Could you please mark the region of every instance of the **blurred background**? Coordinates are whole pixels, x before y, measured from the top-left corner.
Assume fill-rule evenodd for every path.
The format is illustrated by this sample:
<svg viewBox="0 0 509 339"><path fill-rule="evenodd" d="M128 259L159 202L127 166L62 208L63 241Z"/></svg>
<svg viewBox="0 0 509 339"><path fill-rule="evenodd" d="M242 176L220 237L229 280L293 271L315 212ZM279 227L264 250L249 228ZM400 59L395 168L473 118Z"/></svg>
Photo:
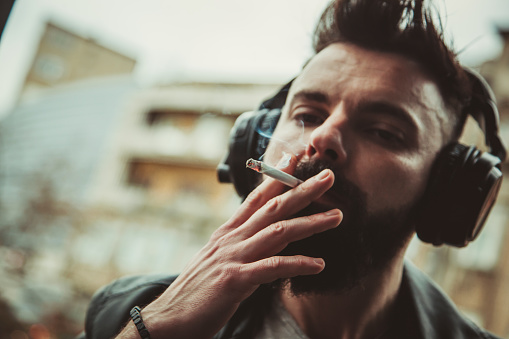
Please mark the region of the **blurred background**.
<svg viewBox="0 0 509 339"><path fill-rule="evenodd" d="M232 186L217 184L215 168L226 150L229 130L240 113L253 109L295 75L311 55L311 37L315 23L326 4L326 0L261 0L254 2L230 0L144 0L16 0L0 40L0 286L0 338L19 339L72 338L82 330L87 303L98 288L120 276L144 273L178 273L214 230L235 210L239 203ZM505 184L481 237L465 249L436 248L413 241L408 257L438 282L471 320L501 336L509 339L509 233L508 229L509 187ZM444 17L446 35L464 63L479 70L491 84L498 99L503 139L509 144L509 0L450 0L436 3ZM480 135L475 131L466 131L465 140L478 141Z"/></svg>

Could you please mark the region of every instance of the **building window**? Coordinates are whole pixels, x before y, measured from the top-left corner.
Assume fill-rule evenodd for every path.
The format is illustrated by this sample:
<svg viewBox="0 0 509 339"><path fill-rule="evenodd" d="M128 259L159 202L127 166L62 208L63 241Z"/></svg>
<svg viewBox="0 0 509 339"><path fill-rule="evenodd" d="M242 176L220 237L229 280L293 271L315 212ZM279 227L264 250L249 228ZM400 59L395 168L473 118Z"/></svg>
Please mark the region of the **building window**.
<svg viewBox="0 0 509 339"><path fill-rule="evenodd" d="M150 187L150 173L148 173L145 167L142 163L135 161L128 164L127 175L127 183L132 186L147 189Z"/></svg>
<svg viewBox="0 0 509 339"><path fill-rule="evenodd" d="M196 121L201 114L197 112L191 111L178 111L156 110L152 110L147 113L146 117L146 121L149 126L154 127L174 127L184 131L189 131L193 129Z"/></svg>
<svg viewBox="0 0 509 339"><path fill-rule="evenodd" d="M145 189L148 192L159 196L174 197L189 194L198 196L207 197L214 193L212 186L217 186L215 168L204 168L182 164L168 163L146 160L133 160L128 165L127 180L128 185Z"/></svg>
<svg viewBox="0 0 509 339"><path fill-rule="evenodd" d="M228 144L228 140L230 132L236 118L234 115L225 115L210 113L205 114L189 111L151 110L146 115L146 122L151 128L155 140L157 140L158 150L163 154L183 157L203 159L217 162L222 157Z"/></svg>

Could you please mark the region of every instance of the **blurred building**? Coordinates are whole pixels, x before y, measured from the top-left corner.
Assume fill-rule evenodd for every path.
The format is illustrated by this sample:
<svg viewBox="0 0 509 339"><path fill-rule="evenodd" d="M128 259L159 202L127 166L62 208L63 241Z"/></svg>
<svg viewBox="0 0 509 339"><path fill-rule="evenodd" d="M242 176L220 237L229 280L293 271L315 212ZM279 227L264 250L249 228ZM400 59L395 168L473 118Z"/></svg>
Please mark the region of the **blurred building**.
<svg viewBox="0 0 509 339"><path fill-rule="evenodd" d="M261 100L272 94L279 86L265 85L198 83L175 84L157 88L140 88L130 76L135 60L52 24L47 24L17 105L0 123L0 282L3 287L0 293L0 304L5 305L0 322L0 337L11 334L18 338L29 331L28 326L35 326L35 331L48 331L52 337L69 338L83 327L85 309L93 291L122 275L154 272L177 273L239 203L231 185L221 185L217 182L215 169L227 148L229 131L239 113L256 108Z"/></svg>
<svg viewBox="0 0 509 339"><path fill-rule="evenodd" d="M417 242L413 244L411 254L413 261L430 274L435 281L441 285L462 311L471 317L475 322L501 336L509 338L509 266L509 183L507 179L509 175L509 167L507 163L502 166L505 179L496 204L485 226L478 239L465 248L459 249L444 247L437 248ZM505 40L502 54L496 59L482 65L480 71L492 87L497 100L500 116L500 129L505 145L509 147L509 30L500 30L501 37ZM474 128L467 130L464 140L470 142L483 141L483 136Z"/></svg>
<svg viewBox="0 0 509 339"><path fill-rule="evenodd" d="M501 120L502 128L507 144L509 133L507 127L509 124L509 28L507 29L499 29L499 33L504 42L502 53L500 55L497 59L484 63L481 68L481 72L492 88L497 99L497 106L499 109Z"/></svg>
<svg viewBox="0 0 509 339"><path fill-rule="evenodd" d="M122 112L118 103L136 87L130 77L136 61L130 57L101 45L92 39L78 35L58 25L47 23L27 74L15 108L0 124L0 281L4 287L0 295L0 304L5 305L0 324L0 337L7 337L9 333L16 337L23 337L28 325L34 326L34 331L47 331L46 324L51 328L54 336L63 337L76 331L77 326L81 327L86 295L76 289L67 269L70 265L67 248L74 248L73 238L88 226L83 207L86 189L97 166L103 150L109 139L109 134Z"/></svg>
<svg viewBox="0 0 509 339"><path fill-rule="evenodd" d="M120 276L131 274L162 272L177 273L206 241L213 230L226 220L239 203L232 186L218 184L215 168L226 150L230 128L239 114L257 107L261 100L272 94L278 87L273 85L212 84L176 84L159 88L143 89L136 86L128 76L82 81L45 90L43 94L22 101L0 125L0 254L0 281L4 287L0 295L13 308L16 315L22 322L52 324L54 318L69 318L82 327L85 308L91 295L101 286Z"/></svg>
<svg viewBox="0 0 509 339"><path fill-rule="evenodd" d="M93 39L75 34L70 30L50 22L48 22L45 27L36 52L21 91L21 95L29 95L41 89L72 82L83 79L132 73L136 60L124 54L101 45Z"/></svg>
<svg viewBox="0 0 509 339"><path fill-rule="evenodd" d="M217 84L195 83L191 84L176 84L160 88L141 90L131 95L123 104L123 116L112 131L110 140L91 183L87 188L85 205L97 216L98 223L86 231L87 237L82 237L72 254L76 261L75 275L83 275L78 281L91 292L103 283L121 275L148 272L178 273L207 240L212 232L227 219L238 205L239 201L231 185L218 184L216 167L224 154L228 143L229 132L237 116L241 113L256 108L260 101L273 93L278 86L267 85ZM98 253L97 248L108 249Z"/></svg>

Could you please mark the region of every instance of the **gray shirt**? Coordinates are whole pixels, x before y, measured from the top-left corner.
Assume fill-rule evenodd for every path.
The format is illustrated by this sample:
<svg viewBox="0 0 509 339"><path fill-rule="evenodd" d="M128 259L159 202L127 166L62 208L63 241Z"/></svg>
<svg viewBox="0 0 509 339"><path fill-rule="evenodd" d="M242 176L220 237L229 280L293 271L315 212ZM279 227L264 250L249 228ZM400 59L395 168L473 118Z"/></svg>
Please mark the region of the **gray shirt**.
<svg viewBox="0 0 509 339"><path fill-rule="evenodd" d="M309 337L304 334L294 319L286 309L278 297L274 297L272 301L272 306L269 312L265 315L261 329L253 339L309 339Z"/></svg>

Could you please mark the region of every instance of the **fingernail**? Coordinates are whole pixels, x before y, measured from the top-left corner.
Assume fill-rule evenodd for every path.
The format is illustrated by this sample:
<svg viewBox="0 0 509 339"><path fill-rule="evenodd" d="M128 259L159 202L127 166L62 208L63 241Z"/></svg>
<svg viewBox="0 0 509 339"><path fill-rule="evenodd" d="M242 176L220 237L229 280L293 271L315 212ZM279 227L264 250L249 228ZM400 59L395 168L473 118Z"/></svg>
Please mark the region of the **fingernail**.
<svg viewBox="0 0 509 339"><path fill-rule="evenodd" d="M337 209L334 209L330 210L326 212L325 211L325 215L330 216L335 216L339 214L339 211Z"/></svg>
<svg viewBox="0 0 509 339"><path fill-rule="evenodd" d="M323 259L319 258L315 258L314 261L317 265L321 266L325 266L323 265L325 264Z"/></svg>
<svg viewBox="0 0 509 339"><path fill-rule="evenodd" d="M278 161L277 168L285 168L289 166L291 160L291 156L289 153L283 152L283 155L279 162Z"/></svg>
<svg viewBox="0 0 509 339"><path fill-rule="evenodd" d="M317 181L323 180L329 176L329 174L328 170L324 170L321 172L315 177Z"/></svg>

